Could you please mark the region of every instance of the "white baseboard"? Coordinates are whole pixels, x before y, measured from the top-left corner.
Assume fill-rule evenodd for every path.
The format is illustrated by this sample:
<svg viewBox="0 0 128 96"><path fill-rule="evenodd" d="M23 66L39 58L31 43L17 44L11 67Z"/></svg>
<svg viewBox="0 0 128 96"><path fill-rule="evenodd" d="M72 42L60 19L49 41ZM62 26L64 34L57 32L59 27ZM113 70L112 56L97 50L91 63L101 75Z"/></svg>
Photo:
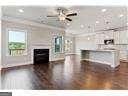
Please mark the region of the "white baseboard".
<svg viewBox="0 0 128 96"><path fill-rule="evenodd" d="M6 64L3 66L2 67L2 68L6 68L18 66L27 65L33 64L33 62L31 61L27 62L19 63L10 64ZM49 61L53 61L64 60L66 58L55 58L52 60Z"/></svg>
<svg viewBox="0 0 128 96"><path fill-rule="evenodd" d="M106 62L95 60L87 59L83 59L81 60L91 61L89 62L94 62L102 64L108 65L113 68L117 68L115 67L119 66L119 64L114 66L112 66L114 65L108 62Z"/></svg>
<svg viewBox="0 0 128 96"><path fill-rule="evenodd" d="M73 55L77 53L66 53L64 54L67 55L72 55L73 54Z"/></svg>
<svg viewBox="0 0 128 96"><path fill-rule="evenodd" d="M84 60L92 62L101 63L101 64L110 65L110 63L106 62L104 62L96 60L86 59L81 59Z"/></svg>
<svg viewBox="0 0 128 96"><path fill-rule="evenodd" d="M64 60L66 58L53 58L55 59L51 60L52 61Z"/></svg>
<svg viewBox="0 0 128 96"><path fill-rule="evenodd" d="M31 61L29 62L18 63L12 64L6 64L3 66L2 67L2 68L6 68L18 66L27 65L33 64Z"/></svg>

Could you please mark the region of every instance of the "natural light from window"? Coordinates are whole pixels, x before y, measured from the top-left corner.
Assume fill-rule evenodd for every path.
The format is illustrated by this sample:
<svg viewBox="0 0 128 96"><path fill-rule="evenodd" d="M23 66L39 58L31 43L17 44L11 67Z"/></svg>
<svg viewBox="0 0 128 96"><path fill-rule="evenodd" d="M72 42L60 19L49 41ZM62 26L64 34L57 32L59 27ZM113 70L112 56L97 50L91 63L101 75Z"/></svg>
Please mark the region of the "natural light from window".
<svg viewBox="0 0 128 96"><path fill-rule="evenodd" d="M62 36L59 36L55 38L55 53L59 53L62 52Z"/></svg>
<svg viewBox="0 0 128 96"><path fill-rule="evenodd" d="M11 31L13 30L9 31L9 40L8 47L9 51L8 49L9 53L9 55L14 56L20 56L25 54L26 48L26 32L22 31Z"/></svg>

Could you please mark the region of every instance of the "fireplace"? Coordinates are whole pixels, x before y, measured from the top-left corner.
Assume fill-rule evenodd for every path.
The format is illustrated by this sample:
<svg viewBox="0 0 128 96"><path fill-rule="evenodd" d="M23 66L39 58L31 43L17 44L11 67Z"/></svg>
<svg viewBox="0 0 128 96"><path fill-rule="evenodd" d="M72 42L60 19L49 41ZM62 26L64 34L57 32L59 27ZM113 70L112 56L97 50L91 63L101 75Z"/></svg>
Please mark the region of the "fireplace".
<svg viewBox="0 0 128 96"><path fill-rule="evenodd" d="M48 63L49 61L49 49L34 49L34 59L33 57L34 61L33 59L34 63L35 64L39 64Z"/></svg>
<svg viewBox="0 0 128 96"><path fill-rule="evenodd" d="M12 96L12 92L0 92L0 96Z"/></svg>

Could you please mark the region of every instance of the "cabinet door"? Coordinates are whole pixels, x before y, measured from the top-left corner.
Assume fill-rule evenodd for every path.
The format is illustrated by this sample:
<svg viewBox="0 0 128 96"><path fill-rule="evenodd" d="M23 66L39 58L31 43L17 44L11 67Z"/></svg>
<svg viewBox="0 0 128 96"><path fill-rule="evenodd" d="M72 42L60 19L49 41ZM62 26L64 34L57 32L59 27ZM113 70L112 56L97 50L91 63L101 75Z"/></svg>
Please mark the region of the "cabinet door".
<svg viewBox="0 0 128 96"><path fill-rule="evenodd" d="M120 41L119 39L120 42L118 43L123 44L128 44L128 33L125 29L125 31L120 31L119 36Z"/></svg>
<svg viewBox="0 0 128 96"><path fill-rule="evenodd" d="M105 33L104 36L105 34L104 39L114 39L114 32L112 31L107 31L109 32L105 32Z"/></svg>
<svg viewBox="0 0 128 96"><path fill-rule="evenodd" d="M100 38L99 34L96 34L95 37L95 42L96 44L100 44L100 40L99 36Z"/></svg>
<svg viewBox="0 0 128 96"><path fill-rule="evenodd" d="M119 39L120 34L119 33L121 32L117 31L113 33L114 38L114 42L115 44L119 44L120 42L120 37Z"/></svg>
<svg viewBox="0 0 128 96"><path fill-rule="evenodd" d="M98 38L99 37L98 39L97 37L98 41L99 44L104 44L104 34L100 33L102 34L98 34Z"/></svg>

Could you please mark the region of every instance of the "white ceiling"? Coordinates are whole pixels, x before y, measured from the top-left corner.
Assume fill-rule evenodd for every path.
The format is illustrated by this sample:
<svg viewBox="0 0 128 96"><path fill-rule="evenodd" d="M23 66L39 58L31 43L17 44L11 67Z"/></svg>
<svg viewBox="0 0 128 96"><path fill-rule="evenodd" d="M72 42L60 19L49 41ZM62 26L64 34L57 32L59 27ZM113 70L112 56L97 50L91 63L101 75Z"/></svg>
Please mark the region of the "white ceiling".
<svg viewBox="0 0 128 96"><path fill-rule="evenodd" d="M65 7L68 11L68 13L77 12L78 14L77 16L71 17L73 21L69 22L64 22L57 21L57 18L48 18L45 16L49 15L56 14L56 13L55 9L58 7L53 7L43 6L45 7L39 6L3 6L2 9L3 17L6 16L22 19L27 20L33 21L38 23L42 23L41 21L43 21L43 25L44 24L53 26L61 28L65 28L70 31L67 32L70 32L74 34L88 33L107 28L112 28L126 26L127 22L127 18L128 16L127 12L128 12L126 7L118 6L82 6L65 6L64 9ZM22 13L18 12L18 9L22 9L25 11ZM105 12L101 12L102 9L107 9L107 11ZM123 14L124 16L120 18L119 17L120 14ZM107 21L111 23L108 24L104 23ZM97 24L94 22L99 21L99 23ZM67 23L71 24L69 25L67 25ZM90 26L90 28L87 27ZM81 27L82 24L82 29Z"/></svg>

